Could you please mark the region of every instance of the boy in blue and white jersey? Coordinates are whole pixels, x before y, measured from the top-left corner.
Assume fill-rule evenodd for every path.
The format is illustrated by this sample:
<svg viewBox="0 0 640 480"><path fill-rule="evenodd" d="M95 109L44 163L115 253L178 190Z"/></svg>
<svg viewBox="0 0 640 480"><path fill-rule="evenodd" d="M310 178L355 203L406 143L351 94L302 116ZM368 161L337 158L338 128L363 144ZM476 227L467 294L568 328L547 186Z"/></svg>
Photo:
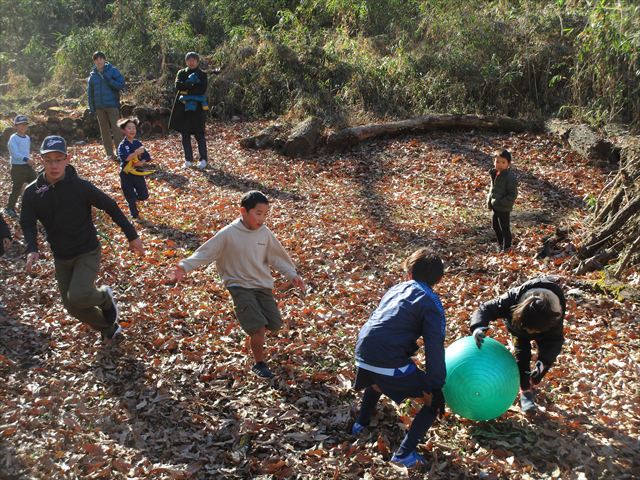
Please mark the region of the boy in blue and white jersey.
<svg viewBox="0 0 640 480"><path fill-rule="evenodd" d="M16 218L17 214L15 210L15 206L18 198L22 192L24 185L31 183L36 177L36 173L33 167L34 165L30 150L31 142L30 138L27 134L28 124L28 118L24 115L17 115L14 120L14 124L16 132L12 134L8 142L8 149L10 158L11 170L12 189L6 206L5 213L9 216Z"/></svg>

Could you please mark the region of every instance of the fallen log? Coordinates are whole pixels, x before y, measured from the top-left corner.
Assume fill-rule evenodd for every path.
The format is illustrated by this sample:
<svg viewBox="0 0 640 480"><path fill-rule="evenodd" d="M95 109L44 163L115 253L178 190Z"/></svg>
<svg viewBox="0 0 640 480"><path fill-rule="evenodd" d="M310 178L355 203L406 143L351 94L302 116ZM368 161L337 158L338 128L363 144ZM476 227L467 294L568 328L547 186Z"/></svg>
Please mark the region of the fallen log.
<svg viewBox="0 0 640 480"><path fill-rule="evenodd" d="M383 136L387 136L418 132L425 132L435 130L478 129L518 132L540 130L541 125L535 122L527 122L507 117L493 117L477 115L434 114L405 120L379 124L371 124L348 128L329 134L326 141L326 146L329 151L339 150L350 147L360 142Z"/></svg>

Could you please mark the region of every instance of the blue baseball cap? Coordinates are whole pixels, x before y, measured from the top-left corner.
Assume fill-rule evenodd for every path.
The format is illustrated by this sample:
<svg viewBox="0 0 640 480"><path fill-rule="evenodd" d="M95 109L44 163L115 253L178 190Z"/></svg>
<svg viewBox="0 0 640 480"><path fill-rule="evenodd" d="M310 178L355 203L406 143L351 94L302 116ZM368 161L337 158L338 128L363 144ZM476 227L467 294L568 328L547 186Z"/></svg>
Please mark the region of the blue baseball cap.
<svg viewBox="0 0 640 480"><path fill-rule="evenodd" d="M40 148L40 154L45 154L51 152L58 152L62 153L67 154L66 142L63 137L55 135L45 137Z"/></svg>
<svg viewBox="0 0 640 480"><path fill-rule="evenodd" d="M15 124L13 125L24 124L29 123L28 118L26 115L17 115L14 119L13 123Z"/></svg>

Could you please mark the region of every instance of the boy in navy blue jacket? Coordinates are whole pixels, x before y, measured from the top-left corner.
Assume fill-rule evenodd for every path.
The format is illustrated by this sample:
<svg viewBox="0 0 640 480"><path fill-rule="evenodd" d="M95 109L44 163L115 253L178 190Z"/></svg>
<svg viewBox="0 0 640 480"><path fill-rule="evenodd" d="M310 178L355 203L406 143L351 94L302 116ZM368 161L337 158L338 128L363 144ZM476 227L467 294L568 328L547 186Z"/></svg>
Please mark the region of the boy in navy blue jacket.
<svg viewBox="0 0 640 480"><path fill-rule="evenodd" d="M118 147L118 155L121 166L120 177L122 190L129 207L132 218L136 219L140 215L137 206L137 201L143 201L149 199L149 194L144 175L140 170L144 168L144 164L152 159L150 155L141 142L135 138L137 131L138 119L132 117L119 120L117 125L123 132L124 138Z"/></svg>
<svg viewBox="0 0 640 480"><path fill-rule="evenodd" d="M415 449L437 416L444 413L444 397L441 390L445 382L446 373L444 347L446 323L444 309L438 296L431 288L443 277L444 267L440 258L427 248L421 248L413 253L404 263L408 280L393 287L385 294L378 307L360 331L356 346L356 358L357 372L355 384L355 390L365 389L359 416L352 428L352 435L358 435L369 424L380 396L385 394L398 404L408 398L419 398L424 401L424 405L414 419L399 448L390 461L411 467L425 464L423 457ZM426 359L425 371L417 368L412 358L418 349L416 341L423 337Z"/></svg>

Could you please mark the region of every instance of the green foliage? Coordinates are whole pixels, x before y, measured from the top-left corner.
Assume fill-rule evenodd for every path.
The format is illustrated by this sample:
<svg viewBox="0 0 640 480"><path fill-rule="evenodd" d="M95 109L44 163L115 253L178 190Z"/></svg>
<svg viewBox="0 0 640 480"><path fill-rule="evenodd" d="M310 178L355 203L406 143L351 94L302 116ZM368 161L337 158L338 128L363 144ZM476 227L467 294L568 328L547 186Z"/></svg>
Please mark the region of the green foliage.
<svg viewBox="0 0 640 480"><path fill-rule="evenodd" d="M286 114L296 116L317 113L337 123L385 117L406 117L437 111L496 114L519 116L573 115L596 124L612 120L640 123L640 8L631 0L488 1L446 0L134 0L83 2L79 0L0 0L0 28L13 33L0 38L0 77L5 77L9 68L37 84L51 76L64 87L70 78L84 78L91 67L91 53L99 48L130 80L142 78L174 79L169 66L182 65L185 51L196 50L205 56L204 66L226 65L222 75L212 78L210 93L218 115L257 117Z"/></svg>
<svg viewBox="0 0 640 480"><path fill-rule="evenodd" d="M582 111L584 116L599 124L619 118L626 118L636 122L640 122L640 7L633 2L600 0L589 13L585 28L576 35L577 55L571 79L572 100Z"/></svg>

